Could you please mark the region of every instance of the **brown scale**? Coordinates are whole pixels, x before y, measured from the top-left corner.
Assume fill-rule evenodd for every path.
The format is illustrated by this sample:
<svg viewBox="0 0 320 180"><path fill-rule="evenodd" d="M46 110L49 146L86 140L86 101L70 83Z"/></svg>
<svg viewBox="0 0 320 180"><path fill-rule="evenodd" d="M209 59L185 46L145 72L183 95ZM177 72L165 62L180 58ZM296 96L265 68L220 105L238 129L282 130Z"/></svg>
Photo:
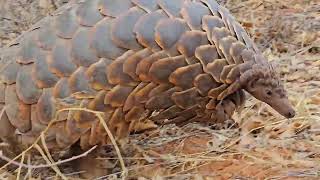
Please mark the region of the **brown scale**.
<svg viewBox="0 0 320 180"><path fill-rule="evenodd" d="M181 9L185 0L173 0L175 1L169 0L157 0L158 4L169 16L173 18L176 17L181 17L180 14Z"/></svg>
<svg viewBox="0 0 320 180"><path fill-rule="evenodd" d="M125 121L124 114L121 107L119 108L117 108L112 115L108 123L110 129L114 136L118 139L120 139L129 135L128 129L129 127L129 123Z"/></svg>
<svg viewBox="0 0 320 180"><path fill-rule="evenodd" d="M68 81L69 86L71 93L71 94L81 92L85 93L92 94L95 92L91 87L89 83L89 79L85 73L87 69L83 67L79 67L70 77Z"/></svg>
<svg viewBox="0 0 320 180"><path fill-rule="evenodd" d="M209 91L212 89L219 87L222 84L217 82L208 74L200 74L198 75L197 75L193 82L193 84L197 89L202 96L207 96Z"/></svg>
<svg viewBox="0 0 320 180"><path fill-rule="evenodd" d="M73 144L78 140L75 138L72 137L74 136L68 136L68 134L65 127L66 123L62 121L60 122L55 123L53 128L55 128L56 134L56 140L57 144L59 147L64 149L68 147L72 144Z"/></svg>
<svg viewBox="0 0 320 180"><path fill-rule="evenodd" d="M205 71L206 72L210 74L214 79L217 82L224 83L226 82L223 82L223 79L220 79L220 76L222 72L224 67L228 65L228 62L224 59L215 59L214 61L208 64L207 65Z"/></svg>
<svg viewBox="0 0 320 180"><path fill-rule="evenodd" d="M252 50L246 49L241 52L241 56L244 62L248 62L253 61L253 63L255 59L254 56L254 52Z"/></svg>
<svg viewBox="0 0 320 180"><path fill-rule="evenodd" d="M135 106L141 104L136 100L135 96L136 98L136 93L140 91L142 89L147 85L147 83L141 82L140 84L135 87L127 98L125 103L123 107L123 111L125 111L125 112L129 110Z"/></svg>
<svg viewBox="0 0 320 180"><path fill-rule="evenodd" d="M162 109L166 109L171 106L175 104L171 98L172 94L181 90L177 87L173 87L166 91L158 94L154 96L153 96L146 102L145 106L148 110L152 111Z"/></svg>
<svg viewBox="0 0 320 180"><path fill-rule="evenodd" d="M33 104L32 106L31 104L31 122L32 132L36 133L40 133L42 131L46 128L46 124L44 124L40 122L40 118L38 116L37 108L37 104Z"/></svg>
<svg viewBox="0 0 320 180"><path fill-rule="evenodd" d="M21 68L21 64L20 66L14 59L11 59L11 61L7 62L3 68L1 68L0 77L2 82L3 82L10 85L10 84L14 84L16 81L17 75Z"/></svg>
<svg viewBox="0 0 320 180"><path fill-rule="evenodd" d="M220 15L218 11L221 6L214 0L199 0L202 2L206 5L207 5L213 15L220 17Z"/></svg>
<svg viewBox="0 0 320 180"><path fill-rule="evenodd" d="M187 22L189 26L192 30L201 30L202 21L202 17L210 14L208 7L207 7L200 2L190 2L186 1L183 5L181 12L180 12L182 16Z"/></svg>
<svg viewBox="0 0 320 180"><path fill-rule="evenodd" d="M230 25L228 26L232 27L231 30L235 36L239 41L244 43L248 48L254 50L256 52L260 52L259 50L251 39L246 31L239 22L238 23L232 15L231 15L229 11L228 10L228 14L226 16Z"/></svg>
<svg viewBox="0 0 320 180"><path fill-rule="evenodd" d="M68 118L71 118L75 120L76 122L76 127L82 129L90 128L91 124L95 119L94 116L95 118L94 114L93 114L89 112L79 110L77 111L73 111ZM88 109L88 106L91 100L89 99L84 99L80 101L79 105L76 106L80 108Z"/></svg>
<svg viewBox="0 0 320 180"><path fill-rule="evenodd" d="M133 79L136 81L139 81L139 78L136 73L137 66L140 61L145 58L149 57L152 53L149 49L145 48L145 49L139 51L129 57L124 61L123 68L123 72L127 74Z"/></svg>
<svg viewBox="0 0 320 180"><path fill-rule="evenodd" d="M255 52L261 53L257 47L254 43L249 36L246 31L239 22L235 21L235 19L234 18L230 18L231 14L230 13L226 16L229 16L229 19L233 19L231 21L229 20L230 23L232 27L231 31L235 31L234 32L236 36L239 41L244 43L248 49L253 50Z"/></svg>
<svg viewBox="0 0 320 180"><path fill-rule="evenodd" d="M150 13L158 9L159 8L157 2L157 0L132 0L132 4L133 3L143 9L147 12Z"/></svg>
<svg viewBox="0 0 320 180"><path fill-rule="evenodd" d="M109 128L111 127L110 122L111 117L113 116L114 112L116 109L109 108L111 109L107 109L104 114L104 119L103 119L106 124L107 124ZM96 132L101 136L104 137L102 136L107 136L107 132L106 132L105 128L102 123L100 123L99 124L98 128ZM109 139L104 138L102 140L101 138L101 143L106 143L106 139L107 140ZM110 130L112 131L112 129L110 129ZM98 121L100 122L100 120Z"/></svg>
<svg viewBox="0 0 320 180"><path fill-rule="evenodd" d="M244 28L243 28L239 22L235 21L233 23L232 21L232 26L236 36L236 38L240 41L238 42L242 42L243 44L244 40L243 37L246 32Z"/></svg>
<svg viewBox="0 0 320 180"><path fill-rule="evenodd" d="M224 90L228 88L228 85L226 84L221 84L220 86L210 90L208 93L208 97L210 97L216 99Z"/></svg>
<svg viewBox="0 0 320 180"><path fill-rule="evenodd" d="M173 87L172 85L168 84L160 84L154 88L149 92L148 97L149 98L157 95L163 92L168 90Z"/></svg>
<svg viewBox="0 0 320 180"><path fill-rule="evenodd" d="M184 91L178 92L173 93L171 98L177 106L183 109L186 109L196 105L199 105L199 101L203 100L202 99L199 93L195 87Z"/></svg>
<svg viewBox="0 0 320 180"><path fill-rule="evenodd" d="M56 110L55 103L53 99L52 93L52 89L44 89L42 94L39 99L36 106L37 117L38 119L41 123L46 125L54 118Z"/></svg>
<svg viewBox="0 0 320 180"><path fill-rule="evenodd" d="M153 121L158 124L164 124L165 120L168 119L172 119L178 116L178 113L183 111L184 110L176 105L174 105L158 113L157 115L149 117L149 119Z"/></svg>
<svg viewBox="0 0 320 180"><path fill-rule="evenodd" d="M164 19L168 18L164 11L162 10L157 10L157 11L146 14L141 17L137 22L134 27L134 30L132 30L136 33L136 37L139 43L145 47L149 48L153 51L157 51L161 49L155 40L155 28L159 21Z"/></svg>
<svg viewBox="0 0 320 180"><path fill-rule="evenodd" d="M107 76L109 83L112 84L116 85L118 84L129 85L133 85L133 86L137 84L129 75L123 72L123 65L124 63L127 59L128 58L134 54L134 51L130 51L132 50L128 51L114 61L106 68Z"/></svg>
<svg viewBox="0 0 320 180"><path fill-rule="evenodd" d="M60 39L56 44L53 49L49 54L47 58L47 62L49 66L49 70L54 73L61 78L62 77L67 77L71 75L76 69L76 65L72 63L71 57L70 54L70 46L68 43L68 41L62 40Z"/></svg>
<svg viewBox="0 0 320 180"><path fill-rule="evenodd" d="M218 101L215 99L211 99L207 105L207 109L213 110L211 117L211 118L216 120L218 122L223 122L226 120L231 119L233 114L236 109L241 107L244 102L245 97L243 92L241 90L232 94L225 99Z"/></svg>
<svg viewBox="0 0 320 180"><path fill-rule="evenodd" d="M52 149L54 151L58 151L61 147L60 148L57 142L57 132L54 132L59 128L54 127L55 125L54 123L48 130L45 134L45 141L48 148L48 149ZM39 135L34 133L31 133L30 136L34 136L35 138L39 137ZM34 143L36 139L35 139L31 142ZM26 135L28 134L23 134L23 136ZM59 123L63 123L65 122L61 122Z"/></svg>
<svg viewBox="0 0 320 180"><path fill-rule="evenodd" d="M230 36L222 38L219 42L219 47L227 61L228 61L228 64L235 64L235 62L233 58L230 53L230 48L232 44L233 43L237 41L233 36Z"/></svg>
<svg viewBox="0 0 320 180"><path fill-rule="evenodd" d="M77 32L74 35L74 36L71 41L71 52L72 62L73 62L78 66L82 66L87 67L94 63L98 61L98 59L95 54L93 50L90 48L89 39L89 35L90 29L83 28L79 28Z"/></svg>
<svg viewBox="0 0 320 180"><path fill-rule="evenodd" d="M236 68L238 66L235 64L230 64L232 65L228 65L224 66L222 72L221 70L220 78L221 82L225 83L226 84L231 84L232 82L227 81L227 78L231 71L232 70Z"/></svg>
<svg viewBox="0 0 320 180"><path fill-rule="evenodd" d="M204 17L203 15L202 22L202 28L205 32L206 31L207 36L208 40L212 43L211 44L215 43L212 41L212 35L214 27L215 28L219 28L224 27L224 24L222 20L218 17L217 16L205 15Z"/></svg>
<svg viewBox="0 0 320 180"><path fill-rule="evenodd" d="M223 7L220 7L218 11L221 17L221 18L225 24L225 27L228 28L232 36L235 36L235 34L232 24L233 21L235 21L233 17L230 14L229 10Z"/></svg>
<svg viewBox="0 0 320 180"><path fill-rule="evenodd" d="M90 137L90 130L87 131L81 135L80 140L80 147L85 150L88 149L89 149L90 145L89 143Z"/></svg>
<svg viewBox="0 0 320 180"><path fill-rule="evenodd" d="M84 127L78 127L78 123L75 119L71 118L70 118L66 120L64 129L66 134L69 138L69 139L74 140L78 140L83 133L87 131L90 127L89 127L82 128Z"/></svg>
<svg viewBox="0 0 320 180"><path fill-rule="evenodd" d="M90 48L95 52L96 56L105 58L114 59L115 59L120 56L127 51L125 49L117 46L112 40L112 38L111 29L114 23L114 19L112 18L106 17L102 20L101 20L97 23L95 25L90 31L89 35L90 43Z"/></svg>
<svg viewBox="0 0 320 180"><path fill-rule="evenodd" d="M129 126L128 131L131 133L137 133L142 132L148 130L154 129L158 127L158 125L157 125L152 121L148 119L143 119L145 120L136 120L131 122Z"/></svg>
<svg viewBox="0 0 320 180"><path fill-rule="evenodd" d="M136 69L136 73L139 77L140 80L144 82L149 82L151 81L151 77L149 75L149 71L153 63L161 59L168 57L164 51L159 51L161 52L157 52L148 57L141 60L138 64Z"/></svg>
<svg viewBox="0 0 320 180"><path fill-rule="evenodd" d="M113 107L122 107L125 103L127 99L127 98L133 90L135 88L130 86L117 85L109 91L107 93L105 97L104 102L105 104L109 104Z"/></svg>
<svg viewBox="0 0 320 180"><path fill-rule="evenodd" d="M103 18L103 17L97 9L99 1L100 0L90 0L82 3L77 7L76 12L78 19L80 25L85 26L93 26L99 21Z"/></svg>
<svg viewBox="0 0 320 180"><path fill-rule="evenodd" d="M91 145L89 146L94 146L94 145L103 143L104 135L105 134L101 134L99 130L99 125L100 121L96 120L96 121L92 123L92 125L90 129L90 134L88 142Z"/></svg>
<svg viewBox="0 0 320 180"><path fill-rule="evenodd" d="M89 83L92 88L96 90L100 90L105 89L109 90L115 85L111 85L108 81L107 77L106 68L108 65L112 63L112 61L108 59L102 58L99 61L93 64L89 67L85 73L88 78Z"/></svg>
<svg viewBox="0 0 320 180"><path fill-rule="evenodd" d="M54 123L53 123L46 132L44 132L46 142L55 141L56 139L56 132L55 132L57 129L57 124L61 124L65 122L62 121L58 121Z"/></svg>
<svg viewBox="0 0 320 180"><path fill-rule="evenodd" d="M246 49L245 45L242 43L238 41L233 43L232 44L230 48L230 54L233 58L236 64L239 64L244 63L244 62L241 56L242 51Z"/></svg>
<svg viewBox="0 0 320 180"><path fill-rule="evenodd" d="M99 92L98 92L94 98L95 99L87 100L83 101L83 102L82 106L90 110L104 112L114 109L112 107L104 103L104 99L106 95L107 92L103 90ZM97 119L94 113L83 111L78 111L76 112L75 112L73 117L77 122L77 126L81 128L91 127L92 121L93 121Z"/></svg>
<svg viewBox="0 0 320 180"><path fill-rule="evenodd" d="M35 40L36 40L38 46L44 50L51 51L56 42L58 38L56 34L55 33L53 25L49 22L47 22L40 28L39 29L35 36Z"/></svg>
<svg viewBox="0 0 320 180"><path fill-rule="evenodd" d="M230 95L234 93L238 90L241 89L241 83L240 85L239 80L238 80L233 83L228 86L230 87L227 87L224 91L220 93L217 97L218 100L222 100L229 96Z"/></svg>
<svg viewBox="0 0 320 180"><path fill-rule="evenodd" d="M1 126L0 127L0 135L1 139L6 141L7 142L14 143L15 139L15 137L13 133L11 132L14 132L16 128L10 121L7 115L6 110L4 110L2 109L6 107L4 107L3 104L0 104L0 112L4 111L3 112L3 114L1 114L0 121ZM7 105L6 109L8 107Z"/></svg>
<svg viewBox="0 0 320 180"><path fill-rule="evenodd" d="M128 129L129 133L134 133L141 132L147 130L153 129L158 127L154 122L149 120L147 117L150 116L150 113L147 113L146 109L141 105L140 106L136 106L132 108L129 112L127 112L125 116L125 120L128 122L130 122L129 128Z"/></svg>
<svg viewBox="0 0 320 180"><path fill-rule="evenodd" d="M20 100L27 104L32 104L36 103L41 95L42 91L42 90L37 87L34 80L32 78L32 65L24 65L20 70L17 75L16 84L16 93Z"/></svg>
<svg viewBox="0 0 320 180"><path fill-rule="evenodd" d="M214 99L210 99L208 103L206 105L206 109L210 110L214 110L216 108L218 101L219 100Z"/></svg>
<svg viewBox="0 0 320 180"><path fill-rule="evenodd" d="M32 78L35 82L38 88L49 88L54 86L59 79L58 78L56 75L49 71L49 69L48 65L46 61L47 53L43 52L41 52L37 57L37 59L34 64L32 70Z"/></svg>
<svg viewBox="0 0 320 180"><path fill-rule="evenodd" d="M217 48L218 54L219 52L220 57L224 57L224 55L221 49L220 50L220 46L221 40L225 37L231 36L230 35L230 33L227 28L223 27L219 28L213 28L212 33L212 40Z"/></svg>
<svg viewBox="0 0 320 180"><path fill-rule="evenodd" d="M94 99L89 102L88 108L93 110L95 111L99 111L103 112L107 111L112 108L104 103L104 99L107 93L107 91L103 90L102 90L98 92L94 98Z"/></svg>
<svg viewBox="0 0 320 180"><path fill-rule="evenodd" d="M254 63L254 61L248 61L244 63L243 63L238 66L239 68L240 74L241 74L252 68L252 67Z"/></svg>
<svg viewBox="0 0 320 180"><path fill-rule="evenodd" d="M157 84L156 84L152 82L150 82L134 94L134 98L136 102L143 103L147 102L149 98L149 95L152 90L157 87Z"/></svg>
<svg viewBox="0 0 320 180"><path fill-rule="evenodd" d="M161 59L153 63L151 67L150 66L149 75L147 76L151 77L152 81L156 83L169 83L169 77L174 71L180 67L186 66L187 64L183 55L179 56L166 58Z"/></svg>
<svg viewBox="0 0 320 180"><path fill-rule="evenodd" d="M197 47L195 51L195 57L200 61L202 65L204 70L206 71L207 64L211 63L212 62L216 59L219 59L219 55L218 55L216 47L213 45L203 45L198 47Z"/></svg>
<svg viewBox="0 0 320 180"><path fill-rule="evenodd" d="M32 132L29 132L25 133L17 135L17 143L18 141L21 146L22 144L22 147L28 147L28 146L36 141L36 137L38 134ZM48 149L49 147L52 151L53 150L55 149L51 149L53 148L49 146Z"/></svg>
<svg viewBox="0 0 320 180"><path fill-rule="evenodd" d="M189 65L187 66L181 67L175 70L169 77L169 81L173 84L184 89L188 89L192 87L193 87L193 82L196 76L202 73L203 73L202 67L200 63L196 63L196 64Z"/></svg>
<svg viewBox="0 0 320 180"><path fill-rule="evenodd" d="M67 39L71 39L79 27L79 25L77 19L76 10L75 8L71 8L64 11L60 14L55 17L54 22L54 28L56 32L57 36Z"/></svg>
<svg viewBox="0 0 320 180"><path fill-rule="evenodd" d="M117 17L122 14L128 11L133 5L131 1L132 0L116 0L118 1L110 0L99 0L98 7L100 13L106 16Z"/></svg>
<svg viewBox="0 0 320 180"><path fill-rule="evenodd" d="M188 31L182 35L177 44L177 50L188 59L194 58L195 52L198 46L209 44L209 43L204 32L200 31ZM190 61L189 64L191 63Z"/></svg>
<svg viewBox="0 0 320 180"><path fill-rule="evenodd" d="M111 29L112 33L112 39L114 43L123 48L134 50L138 50L143 48L142 47L137 41L135 35L133 31L134 26L140 17L142 17L145 13L143 10L137 7L133 7L124 14L121 15L116 18L114 23Z"/></svg>
<svg viewBox="0 0 320 180"><path fill-rule="evenodd" d="M37 45L36 41L35 40L35 32L31 32L31 33L27 35L30 36L26 38L26 40L21 42L16 59L17 62L23 64L28 64L32 63L36 61L36 59L35 55L41 50Z"/></svg>
<svg viewBox="0 0 320 180"><path fill-rule="evenodd" d="M189 30L189 28L185 21L181 19L176 18L174 19L168 19L160 20L156 26L155 31L155 40L160 47L164 50L171 56L175 56L179 54L176 48L176 45L181 36L187 31ZM167 27L172 27L172 30L171 28Z"/></svg>
<svg viewBox="0 0 320 180"><path fill-rule="evenodd" d="M232 68L230 71L229 70L227 75L225 79L225 80L227 84L230 84L236 81L240 76L240 70L239 65L237 65L233 67Z"/></svg>
<svg viewBox="0 0 320 180"><path fill-rule="evenodd" d="M53 95L55 98L59 98L62 99L69 96L71 93L70 87L69 86L68 79L66 78L61 78L55 85L53 89Z"/></svg>
<svg viewBox="0 0 320 180"><path fill-rule="evenodd" d="M128 122L136 121L140 120L141 116L142 117L146 110L145 109L142 105L138 106L135 106L130 109L125 115L125 120Z"/></svg>
<svg viewBox="0 0 320 180"><path fill-rule="evenodd" d="M18 98L17 94L16 93L16 85L10 85L6 87L5 94L5 112L11 124L17 128L20 132L26 132L30 130L31 128L31 105L26 104Z"/></svg>
<svg viewBox="0 0 320 180"><path fill-rule="evenodd" d="M168 122L165 122L165 124L174 123L180 126L184 124L191 119L197 116L196 110L199 108L197 106L193 106L191 107L180 112L179 112L177 117L171 119L170 118Z"/></svg>

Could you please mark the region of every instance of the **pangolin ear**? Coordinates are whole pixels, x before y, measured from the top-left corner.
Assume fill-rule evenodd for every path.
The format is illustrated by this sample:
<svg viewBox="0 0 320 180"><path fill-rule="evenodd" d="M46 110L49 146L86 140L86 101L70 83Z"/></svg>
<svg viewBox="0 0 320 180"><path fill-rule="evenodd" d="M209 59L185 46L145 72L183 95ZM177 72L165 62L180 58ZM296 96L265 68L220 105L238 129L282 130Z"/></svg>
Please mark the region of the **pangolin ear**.
<svg viewBox="0 0 320 180"><path fill-rule="evenodd" d="M254 78L253 80L249 80L247 84L247 90L250 91L254 91L256 87L256 81Z"/></svg>

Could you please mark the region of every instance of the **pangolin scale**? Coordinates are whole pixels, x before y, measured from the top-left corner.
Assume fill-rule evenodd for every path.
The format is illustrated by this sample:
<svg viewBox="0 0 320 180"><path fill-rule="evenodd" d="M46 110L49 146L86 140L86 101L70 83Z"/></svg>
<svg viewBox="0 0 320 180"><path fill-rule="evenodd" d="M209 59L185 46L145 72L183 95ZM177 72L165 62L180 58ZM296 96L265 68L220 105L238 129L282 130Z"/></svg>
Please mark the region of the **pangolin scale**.
<svg viewBox="0 0 320 180"><path fill-rule="evenodd" d="M46 134L47 146L51 149L64 149L79 141L82 148L87 148L94 145L108 143L107 133L95 115L85 111L65 111L55 118L56 112L69 107L80 107L104 113L104 119L113 134L119 139L131 133L155 127L160 124L169 123L183 124L196 121L218 123L230 119L234 112L244 104L246 91L258 99L268 104L285 117L293 117L295 113L289 102L284 89L273 67L262 55L243 28L228 11L214 0L85 0L71 2L52 15L42 20L8 47L1 50L0 73L0 107L2 111L0 119L0 136L3 141L20 143L26 145L31 144L50 123L50 127Z"/></svg>

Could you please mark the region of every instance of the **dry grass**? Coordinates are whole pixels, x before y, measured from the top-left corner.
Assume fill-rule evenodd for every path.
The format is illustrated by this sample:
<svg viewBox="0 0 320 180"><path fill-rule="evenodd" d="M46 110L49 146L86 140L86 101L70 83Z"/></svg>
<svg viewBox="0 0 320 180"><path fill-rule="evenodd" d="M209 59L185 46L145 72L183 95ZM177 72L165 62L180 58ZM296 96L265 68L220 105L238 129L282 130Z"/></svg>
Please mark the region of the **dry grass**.
<svg viewBox="0 0 320 180"><path fill-rule="evenodd" d="M278 64L279 70L289 92L289 96L297 111L297 116L290 120L282 118L270 108L264 104L252 99L247 102L244 110L234 116L236 120L240 124L240 128L217 130L195 124L189 124L183 127L169 125L148 133L132 135L127 143L114 144L114 148L120 146L121 151L112 151L109 147L105 147L97 160L102 162L115 163L108 166L109 170L103 178L120 178L124 168L128 172L124 175L128 178L179 179L316 179L320 178L320 80L320 6L317 0L262 0L227 0L225 4L237 18L246 28L266 57ZM46 169L18 168L9 172L1 170L0 179L13 179L17 177L28 179L32 177L71 178L77 178L80 172L67 166L57 166L43 144L42 149L36 146L42 157L27 158L27 154L23 153L19 161L23 162L23 158L28 159L29 164L41 163L45 162L51 167ZM0 46L5 44L8 40L13 38L35 21L52 10L52 6L42 9L37 6L32 6L29 2L29 7L37 7L37 12L26 8L25 13L38 12L26 20L14 16L0 21L4 28L0 32L1 41ZM29 1L18 0L24 3ZM0 4L6 2L0 0ZM21 8L20 4L15 5Z"/></svg>

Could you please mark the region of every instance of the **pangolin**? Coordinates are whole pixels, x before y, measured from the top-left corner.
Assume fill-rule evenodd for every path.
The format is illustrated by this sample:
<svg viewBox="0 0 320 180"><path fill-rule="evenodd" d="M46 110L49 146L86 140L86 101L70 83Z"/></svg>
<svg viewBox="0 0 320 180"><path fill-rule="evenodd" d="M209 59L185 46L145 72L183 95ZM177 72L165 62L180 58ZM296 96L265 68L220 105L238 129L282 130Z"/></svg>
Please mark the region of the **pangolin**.
<svg viewBox="0 0 320 180"><path fill-rule="evenodd" d="M17 39L9 46L1 50L0 73L0 102L1 106L0 129L0 137L4 141L30 145L50 123L45 139L49 148L67 148L79 141L82 148L108 143L108 136L103 126L95 114L81 110L67 110L57 114L59 110L75 107L102 112L104 120L113 134L119 139L125 137L130 133L156 127L160 124L170 123L183 124L200 121L204 122L219 123L231 119L234 112L245 103L245 91L260 100L268 104L283 116L290 118L295 115L279 77L273 67L266 59L252 41L244 29L235 19L228 10L213 0L82 0L69 3L50 16L43 19L30 30Z"/></svg>

